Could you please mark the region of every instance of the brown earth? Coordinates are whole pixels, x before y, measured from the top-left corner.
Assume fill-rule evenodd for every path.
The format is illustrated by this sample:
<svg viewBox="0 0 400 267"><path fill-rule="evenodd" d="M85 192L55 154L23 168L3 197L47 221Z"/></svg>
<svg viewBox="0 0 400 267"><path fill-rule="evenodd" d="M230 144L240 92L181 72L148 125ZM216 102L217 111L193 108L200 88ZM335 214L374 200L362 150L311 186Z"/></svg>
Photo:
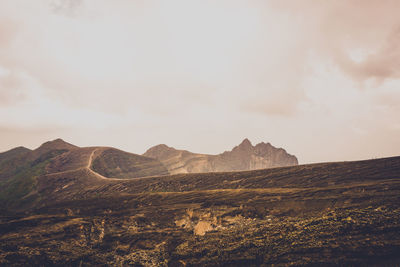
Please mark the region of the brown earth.
<svg viewBox="0 0 400 267"><path fill-rule="evenodd" d="M79 177L81 181L85 181L86 177L95 177L98 179L130 179L141 177L158 175L167 175L168 171L158 160L118 150L114 148L104 147L89 147L81 148L68 143L60 139L45 143L35 150L31 150L24 148L17 148L0 154L0 208L10 207L15 208L34 206L40 199L50 197L46 195L41 196L40 185L43 177L49 180L50 184L65 175L71 175L75 177ZM96 184L94 179L93 183Z"/></svg>
<svg viewBox="0 0 400 267"><path fill-rule="evenodd" d="M97 157L96 149L85 148L85 153L80 154L86 164L59 155L45 169L53 173L36 173L33 189L21 198L29 199L30 205L17 198L0 212L0 265L7 266L47 265L78 266L106 265L161 266L382 266L399 266L400 260L400 157L362 161L313 164L252 171L187 174L131 179L106 179L90 168L90 156ZM74 166L74 170L64 169L63 161Z"/></svg>

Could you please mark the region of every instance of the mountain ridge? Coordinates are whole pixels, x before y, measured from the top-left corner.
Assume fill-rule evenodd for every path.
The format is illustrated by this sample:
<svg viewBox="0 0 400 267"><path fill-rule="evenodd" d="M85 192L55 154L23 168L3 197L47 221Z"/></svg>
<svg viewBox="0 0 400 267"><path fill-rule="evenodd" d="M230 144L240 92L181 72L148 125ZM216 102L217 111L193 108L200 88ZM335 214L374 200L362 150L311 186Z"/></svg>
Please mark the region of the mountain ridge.
<svg viewBox="0 0 400 267"><path fill-rule="evenodd" d="M26 161L32 153L21 148L8 154L12 156L0 169L0 174L8 169L1 168L12 162L17 163L15 171L0 182L0 266L54 266L107 265L160 266L293 266L368 266L372 261L380 265L397 266L400 262L399 223L400 157L396 157L359 161L322 163L235 172L216 172L181 174L122 179L117 176L135 172L143 166L140 162L164 165L153 159L107 147L72 147L59 141L48 143L37 152L39 157ZM260 143L254 146L247 139L222 157L237 160L244 153L255 157L274 152L283 153L283 149L273 148L271 144ZM172 153L176 156L189 155L193 161L207 160L207 155L178 150L162 145L158 149Z"/></svg>
<svg viewBox="0 0 400 267"><path fill-rule="evenodd" d="M397 266L400 261L399 228L400 210L398 206L400 186L400 156L362 161L322 163L240 172L185 174L125 180L119 179L98 179L95 174L84 168L70 172L39 176L36 190L42 197L33 205L19 210L13 207L0 207L0 266L39 266L56 265L71 266L88 265L114 265L119 262L123 265L150 266L255 266L322 266L383 266ZM100 147L90 147L85 150L87 156ZM32 203L31 195L22 197Z"/></svg>
<svg viewBox="0 0 400 267"><path fill-rule="evenodd" d="M237 171L261 169L265 168L289 166L298 165L298 161L296 157L288 153L282 148L277 148L268 143L261 142L253 146L249 139L245 138L240 144L236 146L230 151L226 151L222 153L214 155L194 153L186 150L181 150L162 144L154 146L149 149L142 155L148 157L160 160L167 168L171 174L185 173L204 172Z"/></svg>
<svg viewBox="0 0 400 267"><path fill-rule="evenodd" d="M79 147L66 142L61 139L56 139L44 143L33 151L25 148L15 148L0 154L0 200L0 206L22 207L35 205L39 201L45 197L39 188L56 181L65 179L71 175L76 177L81 181L75 185L80 186L82 181L88 181L88 187L97 184L99 180L110 179L120 180L123 179L132 179L145 176L160 175L165 175L169 174L167 170L158 160L108 147Z"/></svg>

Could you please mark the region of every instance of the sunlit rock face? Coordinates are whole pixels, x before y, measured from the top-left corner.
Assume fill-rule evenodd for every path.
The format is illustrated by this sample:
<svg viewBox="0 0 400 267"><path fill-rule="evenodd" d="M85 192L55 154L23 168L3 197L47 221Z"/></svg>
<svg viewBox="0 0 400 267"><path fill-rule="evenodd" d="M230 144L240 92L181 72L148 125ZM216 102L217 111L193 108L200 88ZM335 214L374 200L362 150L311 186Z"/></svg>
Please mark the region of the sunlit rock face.
<svg viewBox="0 0 400 267"><path fill-rule="evenodd" d="M251 170L278 167L298 165L298 161L296 157L287 153L284 149L275 147L268 143L263 142L253 146L248 139L244 139L241 144L235 147L231 150L217 155L198 154L183 150L178 150L163 144L155 146L151 148L143 154L144 156L157 159L163 163L171 174L184 173L211 172Z"/></svg>

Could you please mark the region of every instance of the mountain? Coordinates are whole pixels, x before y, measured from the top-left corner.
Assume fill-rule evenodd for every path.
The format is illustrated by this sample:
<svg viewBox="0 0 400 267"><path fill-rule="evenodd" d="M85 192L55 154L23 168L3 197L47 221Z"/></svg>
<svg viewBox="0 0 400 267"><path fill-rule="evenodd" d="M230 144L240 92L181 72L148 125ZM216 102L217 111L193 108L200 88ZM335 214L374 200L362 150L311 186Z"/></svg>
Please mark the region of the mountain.
<svg viewBox="0 0 400 267"><path fill-rule="evenodd" d="M0 180L3 179L8 178L18 173L23 169L28 169L32 167L38 163L46 160L54 156L68 151L77 147L64 141L60 139L55 139L57 140L50 141L43 144L35 150L31 150L24 147L18 147L2 153L0 153Z"/></svg>
<svg viewBox="0 0 400 267"><path fill-rule="evenodd" d="M0 154L0 266L252 266L400 266L400 157L396 157L361 161L323 163L234 172L212 172L168 175L168 170L158 160L107 147L77 147L58 139L46 143L34 150L18 148ZM252 157L279 159L287 155L280 150L264 143L254 146L246 140L232 150L215 156L215 164L239 164L241 168L257 165ZM192 157L193 162L208 160L208 156L174 149L162 145L152 149L163 160Z"/></svg>
<svg viewBox="0 0 400 267"><path fill-rule="evenodd" d="M134 154L122 151L117 149L110 148L100 150L97 154L97 157L93 160L92 167L93 170L102 175L107 177L124 178L131 177L129 178L134 178L152 176L156 175L160 176L170 174L167 170L159 161L152 158L147 157Z"/></svg>
<svg viewBox="0 0 400 267"><path fill-rule="evenodd" d="M51 151L67 151L75 149L79 148L78 147L69 143L68 143L61 139L54 139L56 140L49 141L42 144L41 146L31 152L30 157L32 158L39 157Z"/></svg>
<svg viewBox="0 0 400 267"><path fill-rule="evenodd" d="M26 206L21 211L9 207L0 211L0 266L220 266L400 266L400 210L399 206L400 184L400 157L351 162L340 162L304 165L238 172L198 173L132 179L102 178L90 171L90 158L98 158L108 148L77 148L59 155L49 169L52 173L38 176L36 190L40 197L33 206ZM53 172L65 165L84 166L80 169Z"/></svg>
<svg viewBox="0 0 400 267"><path fill-rule="evenodd" d="M71 176L79 178L77 183L73 184L76 187L82 186L85 180L88 186L92 185L99 184L99 180L103 180L112 178L125 179L129 179L147 176L162 175L169 175L168 171L158 160L122 151L117 149L106 147L86 147L82 148L68 143L61 139L57 139L43 144L35 150L30 150L22 147L16 148L6 152L0 153L0 207L22 207L36 205L38 201L44 201L50 197L43 193L45 188L49 189L49 186L56 184L61 180L65 180L67 176Z"/></svg>
<svg viewBox="0 0 400 267"><path fill-rule="evenodd" d="M155 146L146 151L143 155L144 156L156 159L163 163L171 174L186 173L214 172L231 171L239 171L260 169L278 167L298 165L298 161L296 157L287 153L283 148L276 148L269 143L259 143L254 147L248 139L244 139L241 144L235 147L231 150L217 155L198 154L183 150L178 150L163 144Z"/></svg>
<svg viewBox="0 0 400 267"><path fill-rule="evenodd" d="M5 177L6 177L16 171L16 170L22 163L26 157L26 155L32 151L24 147L18 147L8 151L0 153L0 181Z"/></svg>
<svg viewBox="0 0 400 267"><path fill-rule="evenodd" d="M21 147L17 147L5 152L0 153L0 163L4 161L2 160L9 160L11 159L27 153L31 151L30 149L20 146Z"/></svg>

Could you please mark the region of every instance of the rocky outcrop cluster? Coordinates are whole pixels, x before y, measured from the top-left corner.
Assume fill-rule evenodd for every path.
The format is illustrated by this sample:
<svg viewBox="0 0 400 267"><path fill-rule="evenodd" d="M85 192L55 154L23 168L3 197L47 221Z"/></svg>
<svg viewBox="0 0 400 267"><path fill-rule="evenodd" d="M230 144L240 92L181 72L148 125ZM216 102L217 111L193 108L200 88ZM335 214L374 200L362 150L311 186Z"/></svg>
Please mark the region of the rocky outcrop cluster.
<svg viewBox="0 0 400 267"><path fill-rule="evenodd" d="M163 144L151 148L142 155L156 159L163 163L171 174L184 173L217 172L230 171L237 171L261 169L288 166L298 165L298 161L296 157L287 153L283 148L277 148L268 143L263 142L253 146L248 139L244 139L241 144L235 147L231 150L217 155L198 154L183 150L178 150Z"/></svg>

